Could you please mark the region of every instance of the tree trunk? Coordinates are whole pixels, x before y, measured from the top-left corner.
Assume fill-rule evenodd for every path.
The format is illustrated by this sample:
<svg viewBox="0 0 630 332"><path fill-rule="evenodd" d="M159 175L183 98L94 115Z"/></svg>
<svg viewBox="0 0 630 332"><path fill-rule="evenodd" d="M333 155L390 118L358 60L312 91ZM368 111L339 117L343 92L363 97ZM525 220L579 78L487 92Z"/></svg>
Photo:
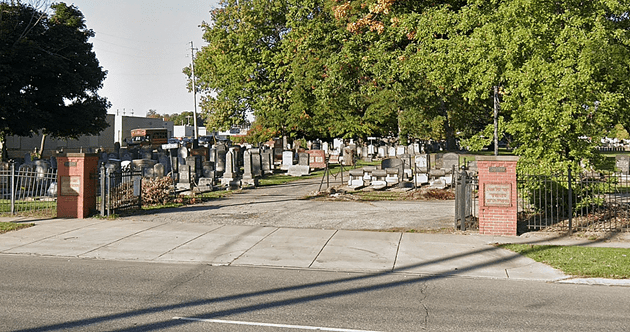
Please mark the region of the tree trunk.
<svg viewBox="0 0 630 332"><path fill-rule="evenodd" d="M443 124L446 138L447 148L448 151L456 150L456 142L453 128L450 124L450 118L449 118L447 109L444 100L443 101L442 99L441 104L442 113L445 118L445 120Z"/></svg>
<svg viewBox="0 0 630 332"><path fill-rule="evenodd" d="M8 156L6 144L6 135L4 132L0 132L0 161L8 161Z"/></svg>
<svg viewBox="0 0 630 332"><path fill-rule="evenodd" d="M44 148L47 135L48 134L42 134L42 137L39 151L38 152L38 158L42 160Z"/></svg>

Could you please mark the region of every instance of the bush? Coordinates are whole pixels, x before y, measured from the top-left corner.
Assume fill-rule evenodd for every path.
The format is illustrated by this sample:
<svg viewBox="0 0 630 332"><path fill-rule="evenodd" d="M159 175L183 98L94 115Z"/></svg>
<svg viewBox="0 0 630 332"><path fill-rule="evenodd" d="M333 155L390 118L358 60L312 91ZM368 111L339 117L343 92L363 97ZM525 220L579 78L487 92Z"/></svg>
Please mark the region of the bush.
<svg viewBox="0 0 630 332"><path fill-rule="evenodd" d="M171 193L173 189L173 182L172 178L168 177L160 177L162 178L149 179L147 178L143 179L142 186L142 197L143 205L161 205L168 204L171 200Z"/></svg>

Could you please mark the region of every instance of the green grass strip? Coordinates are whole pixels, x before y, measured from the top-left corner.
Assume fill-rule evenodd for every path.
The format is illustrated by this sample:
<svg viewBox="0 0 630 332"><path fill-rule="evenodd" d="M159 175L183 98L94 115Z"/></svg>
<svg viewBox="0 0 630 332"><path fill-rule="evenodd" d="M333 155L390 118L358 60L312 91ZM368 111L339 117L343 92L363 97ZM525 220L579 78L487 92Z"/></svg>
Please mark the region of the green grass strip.
<svg viewBox="0 0 630 332"><path fill-rule="evenodd" d="M7 232L21 229L30 227L35 225L32 223L22 223L4 222L0 222L0 234L7 233Z"/></svg>
<svg viewBox="0 0 630 332"><path fill-rule="evenodd" d="M626 279L630 278L630 249L624 248L611 248L568 246L539 245L519 244L501 244L500 247L513 251L538 262L544 263L562 271L567 274L579 277Z"/></svg>

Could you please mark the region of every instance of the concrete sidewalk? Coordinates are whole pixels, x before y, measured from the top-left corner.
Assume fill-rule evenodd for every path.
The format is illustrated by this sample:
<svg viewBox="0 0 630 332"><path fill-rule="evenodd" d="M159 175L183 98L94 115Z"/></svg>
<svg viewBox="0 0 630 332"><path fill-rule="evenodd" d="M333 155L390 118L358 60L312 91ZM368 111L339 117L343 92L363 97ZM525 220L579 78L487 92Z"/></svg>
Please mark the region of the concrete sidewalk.
<svg viewBox="0 0 630 332"><path fill-rule="evenodd" d="M225 225L201 223L185 223L83 219L53 219L35 221L36 226L0 235L0 254L11 254L154 262L210 264L214 265L255 266L358 272L390 272L410 274L460 276L479 278L514 279L549 281L565 280L569 277L550 267L506 250L493 247L492 242L530 242L542 243L548 240L526 239L513 237L503 238L473 235L411 233L269 227L242 225Z"/></svg>

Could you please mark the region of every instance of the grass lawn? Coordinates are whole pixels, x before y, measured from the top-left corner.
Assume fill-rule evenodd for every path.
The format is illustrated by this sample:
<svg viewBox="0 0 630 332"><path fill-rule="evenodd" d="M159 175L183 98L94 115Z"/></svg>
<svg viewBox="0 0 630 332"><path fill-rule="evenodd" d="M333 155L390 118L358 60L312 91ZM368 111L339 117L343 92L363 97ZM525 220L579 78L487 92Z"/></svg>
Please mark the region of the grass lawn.
<svg viewBox="0 0 630 332"><path fill-rule="evenodd" d="M538 262L544 263L560 270L569 275L580 277L626 279L630 278L630 249L620 248L606 248L571 246L533 245L525 244L501 244L500 247L513 251Z"/></svg>
<svg viewBox="0 0 630 332"><path fill-rule="evenodd" d="M30 223L22 223L4 222L0 222L0 234L5 233L11 231L17 230L34 226L34 224Z"/></svg>
<svg viewBox="0 0 630 332"><path fill-rule="evenodd" d="M285 174L275 174L263 177L259 179L259 186L267 186L283 184L295 181L307 179L317 178L321 178L325 174L325 170L319 170L314 172L307 176L297 177L290 176ZM333 165L329 165L329 171L331 175L335 175L341 172L342 168L339 164L335 164ZM381 161L377 161L369 162L358 161L356 167L359 168L365 166L371 166L380 165ZM348 166L343 167L344 173L350 170L354 167Z"/></svg>

